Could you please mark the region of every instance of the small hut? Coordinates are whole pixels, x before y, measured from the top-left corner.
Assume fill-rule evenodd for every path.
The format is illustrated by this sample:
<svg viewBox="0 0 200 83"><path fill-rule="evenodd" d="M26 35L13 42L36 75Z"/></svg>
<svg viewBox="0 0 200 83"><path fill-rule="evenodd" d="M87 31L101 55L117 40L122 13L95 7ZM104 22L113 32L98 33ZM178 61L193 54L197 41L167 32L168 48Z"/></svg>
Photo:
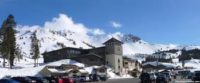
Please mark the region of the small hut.
<svg viewBox="0 0 200 83"><path fill-rule="evenodd" d="M73 65L61 65L59 66L45 66L39 73L44 76L57 76L55 77L60 76L65 76L69 77L78 76L87 76L89 73L85 70L82 68L77 67L79 66Z"/></svg>

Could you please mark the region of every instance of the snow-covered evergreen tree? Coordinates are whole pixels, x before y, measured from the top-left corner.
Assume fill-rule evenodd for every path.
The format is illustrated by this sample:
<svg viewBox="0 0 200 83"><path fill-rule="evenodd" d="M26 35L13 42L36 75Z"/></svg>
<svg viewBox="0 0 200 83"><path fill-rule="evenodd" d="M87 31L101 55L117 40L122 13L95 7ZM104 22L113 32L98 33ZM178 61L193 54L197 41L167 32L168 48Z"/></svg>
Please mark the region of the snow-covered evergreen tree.
<svg viewBox="0 0 200 83"><path fill-rule="evenodd" d="M40 55L39 46L39 41L36 36L36 31L34 31L31 37L31 52L30 52L32 56L32 57L34 60L34 65L35 67L38 66L38 59Z"/></svg>

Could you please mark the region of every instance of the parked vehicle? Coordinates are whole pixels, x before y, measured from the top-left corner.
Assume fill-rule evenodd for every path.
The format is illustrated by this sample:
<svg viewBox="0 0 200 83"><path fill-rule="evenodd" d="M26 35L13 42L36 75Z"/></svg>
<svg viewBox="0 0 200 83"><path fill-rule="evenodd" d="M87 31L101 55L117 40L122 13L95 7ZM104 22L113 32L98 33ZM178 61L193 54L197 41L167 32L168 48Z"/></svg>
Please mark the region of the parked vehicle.
<svg viewBox="0 0 200 83"><path fill-rule="evenodd" d="M35 83L48 83L50 82L46 79L41 77L35 77L29 76L27 77L33 80L37 82Z"/></svg>
<svg viewBox="0 0 200 83"><path fill-rule="evenodd" d="M187 79L189 75L191 72L188 70L181 70L179 71L178 72L178 73L181 77L183 79Z"/></svg>
<svg viewBox="0 0 200 83"><path fill-rule="evenodd" d="M194 75L194 73L190 72L187 77L187 79L192 79L192 78Z"/></svg>
<svg viewBox="0 0 200 83"><path fill-rule="evenodd" d="M68 78L62 78L63 82L64 83L74 83L74 81L72 79Z"/></svg>
<svg viewBox="0 0 200 83"><path fill-rule="evenodd" d="M79 81L81 82L85 82L86 80L86 76L79 76Z"/></svg>
<svg viewBox="0 0 200 83"><path fill-rule="evenodd" d="M194 81L200 81L200 72L194 72L194 74L192 78L192 81L196 82Z"/></svg>
<svg viewBox="0 0 200 83"><path fill-rule="evenodd" d="M99 78L101 81L105 81L109 78L105 75L100 75Z"/></svg>
<svg viewBox="0 0 200 83"><path fill-rule="evenodd" d="M11 79L15 80L21 83L36 83L36 81L32 81L30 78L26 77L12 77Z"/></svg>
<svg viewBox="0 0 200 83"><path fill-rule="evenodd" d="M73 80L74 83L79 83L77 82L85 81L87 79L84 77L78 76L74 76L69 79Z"/></svg>
<svg viewBox="0 0 200 83"><path fill-rule="evenodd" d="M162 72L162 74L165 74L169 82L170 81L172 80L172 76L170 72Z"/></svg>
<svg viewBox="0 0 200 83"><path fill-rule="evenodd" d="M142 83L151 83L150 74L148 73L142 73L139 78L140 78L141 82Z"/></svg>
<svg viewBox="0 0 200 83"><path fill-rule="evenodd" d="M53 77L43 77L49 81L49 83L58 83L58 79Z"/></svg>
<svg viewBox="0 0 200 83"><path fill-rule="evenodd" d="M156 81L156 79L157 77L155 73L149 73L150 75L150 79L152 82Z"/></svg>
<svg viewBox="0 0 200 83"><path fill-rule="evenodd" d="M168 76L167 78L166 74L157 74L157 76L156 83L168 83L169 81Z"/></svg>
<svg viewBox="0 0 200 83"><path fill-rule="evenodd" d="M0 83L21 83L17 81L12 79L0 79Z"/></svg>

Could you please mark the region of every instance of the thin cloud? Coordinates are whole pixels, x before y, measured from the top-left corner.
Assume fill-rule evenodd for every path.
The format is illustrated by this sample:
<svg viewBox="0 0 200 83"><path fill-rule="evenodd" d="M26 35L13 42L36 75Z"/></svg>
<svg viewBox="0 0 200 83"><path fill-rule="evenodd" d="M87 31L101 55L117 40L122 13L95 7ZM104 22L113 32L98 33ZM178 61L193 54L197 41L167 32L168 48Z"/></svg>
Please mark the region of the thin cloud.
<svg viewBox="0 0 200 83"><path fill-rule="evenodd" d="M118 29L116 28L121 28L122 26L122 24L118 22L114 21L111 21L110 23L112 27Z"/></svg>
<svg viewBox="0 0 200 83"><path fill-rule="evenodd" d="M104 35L106 33L104 31L98 28L97 29L93 29L92 32L94 35Z"/></svg>

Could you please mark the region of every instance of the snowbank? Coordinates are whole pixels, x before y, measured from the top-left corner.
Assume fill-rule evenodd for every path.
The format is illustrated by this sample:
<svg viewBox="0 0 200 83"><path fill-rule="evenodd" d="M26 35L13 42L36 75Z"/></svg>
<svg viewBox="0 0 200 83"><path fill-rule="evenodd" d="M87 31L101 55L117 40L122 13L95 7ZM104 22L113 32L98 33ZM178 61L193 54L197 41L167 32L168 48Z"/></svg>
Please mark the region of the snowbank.
<svg viewBox="0 0 200 83"><path fill-rule="evenodd" d="M119 79L130 78L134 78L132 76L128 74L120 76L115 74L110 67L108 70L107 68L107 73L110 78L108 79Z"/></svg>
<svg viewBox="0 0 200 83"><path fill-rule="evenodd" d="M38 75L38 71L39 72L46 66L41 66L39 67L29 68L15 69L1 68L0 67L1 75L0 73L0 78L2 78L6 76L34 76Z"/></svg>

